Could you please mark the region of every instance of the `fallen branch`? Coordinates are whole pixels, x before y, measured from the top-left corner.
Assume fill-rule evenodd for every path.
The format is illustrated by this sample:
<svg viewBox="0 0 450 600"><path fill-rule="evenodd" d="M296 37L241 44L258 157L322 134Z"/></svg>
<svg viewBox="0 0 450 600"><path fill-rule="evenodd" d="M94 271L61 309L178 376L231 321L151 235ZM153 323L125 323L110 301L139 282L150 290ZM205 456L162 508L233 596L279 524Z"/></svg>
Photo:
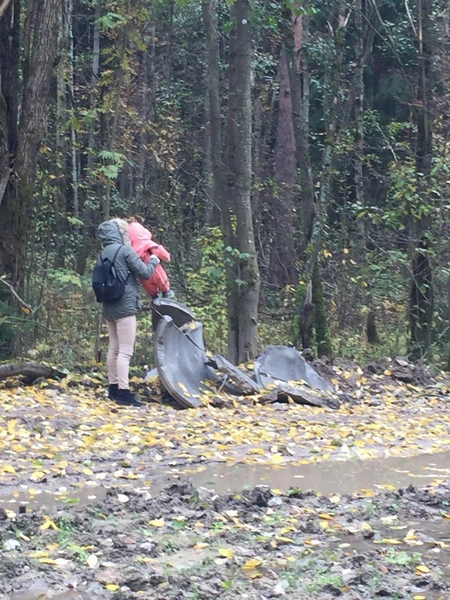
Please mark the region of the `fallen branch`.
<svg viewBox="0 0 450 600"><path fill-rule="evenodd" d="M4 364L0 364L0 380L19 375L26 377L31 382L39 378L57 378L64 377L65 373L51 366L39 363L24 361L19 361L17 362Z"/></svg>

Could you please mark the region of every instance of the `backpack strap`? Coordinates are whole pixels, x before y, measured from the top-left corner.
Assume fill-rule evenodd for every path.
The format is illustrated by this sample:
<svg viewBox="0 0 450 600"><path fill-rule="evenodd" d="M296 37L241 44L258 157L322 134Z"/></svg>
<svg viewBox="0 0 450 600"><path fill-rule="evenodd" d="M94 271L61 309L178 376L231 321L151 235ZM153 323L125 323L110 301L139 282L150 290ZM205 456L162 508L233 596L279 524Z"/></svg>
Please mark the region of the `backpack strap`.
<svg viewBox="0 0 450 600"><path fill-rule="evenodd" d="M123 245L121 243L115 253L111 262L111 265L114 265L115 263L116 258L119 252ZM103 255L104 249L103 249L99 256L100 262L102 263L110 259L104 258L103 259Z"/></svg>
<svg viewBox="0 0 450 600"><path fill-rule="evenodd" d="M115 253L113 258L111 262L112 265L116 264L115 263L116 258L119 252L122 248L125 245L121 244Z"/></svg>
<svg viewBox="0 0 450 600"><path fill-rule="evenodd" d="M115 253L111 262L111 266L114 266L115 264L116 259L120 250L126 245L124 244L120 244L116 252ZM131 270L128 270L128 273L126 278L124 282L126 284L131 274ZM103 251L100 254L100 259L102 263L109 259L107 259L102 257Z"/></svg>
<svg viewBox="0 0 450 600"><path fill-rule="evenodd" d="M114 266L116 258L121 249L125 246L125 244L121 244L115 253L113 258L111 262L111 265ZM128 274L124 282L125 285L127 283L129 278L131 274L131 272L132 271L128 270Z"/></svg>

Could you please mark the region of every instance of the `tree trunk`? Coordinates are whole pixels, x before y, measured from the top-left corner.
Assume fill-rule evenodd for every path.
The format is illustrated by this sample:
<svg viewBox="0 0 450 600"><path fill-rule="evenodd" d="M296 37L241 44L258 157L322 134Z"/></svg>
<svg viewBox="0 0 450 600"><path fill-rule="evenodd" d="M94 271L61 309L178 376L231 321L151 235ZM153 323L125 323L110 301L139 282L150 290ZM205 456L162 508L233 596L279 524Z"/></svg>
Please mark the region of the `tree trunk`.
<svg viewBox="0 0 450 600"><path fill-rule="evenodd" d="M19 47L20 0L16 0L8 5L2 4L3 11L0 20L0 207L10 181L11 167L11 157L15 157L17 142L18 76ZM2 267L0 262L0 274L2 271Z"/></svg>
<svg viewBox="0 0 450 600"><path fill-rule="evenodd" d="M85 184L86 194L84 205L82 236L83 240L77 260L77 272L81 274L85 273L87 258L90 252L95 234L95 224L93 206L93 198L95 194L93 173L95 164L96 139L96 129L97 119L91 118L88 131L87 166L85 173ZM102 0L97 0L94 19L93 45L92 52L92 73L90 85L89 102L89 109L92 115L95 111L97 106L98 92L98 85L100 69L100 20L102 13Z"/></svg>
<svg viewBox="0 0 450 600"><path fill-rule="evenodd" d="M416 168L418 189L424 197L424 202L428 191L433 148L432 129L432 122L430 112L430 98L432 90L430 78L432 49L432 25L431 21L432 7L432 0L418 0L418 78L416 111L417 129ZM410 297L410 356L416 360L422 358L427 353L431 340L431 335L433 308L433 276L431 262L429 254L429 239L427 235L429 227L429 218L420 218L416 224L416 233L414 237L416 249L414 253L412 264L412 272L413 278Z"/></svg>
<svg viewBox="0 0 450 600"><path fill-rule="evenodd" d="M114 152L116 141L122 93L123 82L125 73L124 62L128 40L127 39L127 29L126 25L122 31L121 40L121 46L119 62L119 66L116 75L116 83L114 109L113 113L111 130L108 148L110 153ZM106 220L110 219L112 180L108 176L103 208L103 219Z"/></svg>
<svg viewBox="0 0 450 600"><path fill-rule="evenodd" d="M366 203L364 189L364 56L365 58L364 47L365 32L363 28L363 5L362 0L355 0L355 60L356 64L355 81L355 145L354 168L355 198L358 212L364 210ZM368 344L375 344L379 341L376 322L376 315L373 306L371 289L370 272L368 262L366 243L366 226L365 217L356 217L356 248L361 270L364 275L364 288L365 304L369 309L366 319L366 335Z"/></svg>
<svg viewBox="0 0 450 600"><path fill-rule="evenodd" d="M9 153L8 136L7 105L0 89L0 205L9 182L10 174L10 162Z"/></svg>
<svg viewBox="0 0 450 600"><path fill-rule="evenodd" d="M293 283L296 279L295 258L293 234L294 196L295 192L294 188L296 177L296 156L292 114L292 108L288 61L284 45L281 51L279 73L279 103L278 122L275 147L275 179L276 189L272 201L272 212L274 237L271 247L270 271L272 283L280 287Z"/></svg>
<svg viewBox="0 0 450 600"><path fill-rule="evenodd" d="M70 58L68 52L69 39L68 18L68 0L63 0L60 4L58 35L58 63L56 71L56 117L55 121L56 135L56 151L54 168L57 190L55 196L54 216L55 222L55 229L58 233L54 239L55 247L55 267L60 268L64 267L65 254L63 250L65 239L67 219L67 148L66 124L68 119L67 108L67 72Z"/></svg>
<svg viewBox="0 0 450 600"><path fill-rule="evenodd" d="M320 248L322 244L327 208L329 201L333 158L338 126L337 121L337 111L341 86L342 65L345 46L346 27L348 19L345 15L346 5L342 2L339 7L336 29L333 33L334 47L328 57L324 88L324 107L326 131L323 153L316 211L312 226L311 233L305 253L305 260L301 273L301 280L299 286L300 290L312 280L316 270L316 282L317 278L316 265ZM320 313L325 310L323 304L323 295L319 293L316 297L319 299L319 305L313 307ZM306 329L306 325L299 327L294 320L293 329L293 336ZM297 308L297 318L303 314L302 306ZM294 336L294 344L300 344L301 340ZM323 319L320 326L326 328L326 319ZM324 339L330 335L324 332Z"/></svg>
<svg viewBox="0 0 450 600"><path fill-rule="evenodd" d="M253 55L250 19L250 0L236 0L231 12L235 24L236 34L234 51L230 53L230 73L234 73L235 93L235 102L231 104L233 112L229 116L235 126L231 128L233 138L228 141L235 150L235 168L233 189L236 209L238 256L238 302L236 309L238 316L238 334L235 341L237 363L256 357L258 349L257 343L258 306L260 281L253 227L251 199L252 175L252 109L251 86L251 63Z"/></svg>
<svg viewBox="0 0 450 600"><path fill-rule="evenodd" d="M5 10L0 21L0 209L8 187L12 187L14 183L13 169L17 148L17 126L19 82L19 55L20 43L19 39L20 15L20 0L14 0ZM0 274L10 269L7 244L14 241L9 238L8 231L4 231L0 222Z"/></svg>
<svg viewBox="0 0 450 600"><path fill-rule="evenodd" d="M333 160L338 127L337 114L341 84L342 67L346 33L347 19L345 15L346 6L343 2L340 7L338 18L338 25L333 35L334 47L329 56L324 88L324 105L326 132L322 161L318 200L310 239L306 252L306 260L302 272L302 278L307 280L311 278L322 240L326 214L329 199Z"/></svg>
<svg viewBox="0 0 450 600"><path fill-rule="evenodd" d="M141 100L139 109L140 111L141 129L138 136L137 145L135 192L135 199L134 210L135 214L139 214L144 205L144 179L147 151L147 143L148 137L147 132L149 115L151 111L154 80L154 75L155 25L149 22L145 29L143 39L145 46L142 58L142 83Z"/></svg>
<svg viewBox="0 0 450 600"><path fill-rule="evenodd" d="M219 57L219 48L217 26L217 5L216 0L206 0L202 2L203 18L205 27L207 46L207 56L211 150L211 160L213 180L213 200L220 208L221 226L225 247L231 249L236 247L236 241L232 225L230 207L225 190L225 177L222 165L222 150L220 84ZM227 281L228 346L228 357L231 362L237 362L237 349L236 338L238 334L237 291L235 283L237 276L236 264L228 252L225 264Z"/></svg>
<svg viewBox="0 0 450 600"><path fill-rule="evenodd" d="M363 171L364 157L364 73L363 54L364 50L362 12L362 0L355 0L355 49L356 69L355 84L356 88L355 105L355 150L354 167L355 197L359 212L365 208ZM364 220L361 216L356 222L357 232L357 246L358 252L365 254L366 243L365 236L365 224Z"/></svg>
<svg viewBox="0 0 450 600"><path fill-rule="evenodd" d="M14 189L9 189L0 208L0 238L2 244L0 248L0 263L10 270L14 287L21 292L26 262L26 247L33 206L33 195L38 155L46 130L50 85L57 44L58 19L60 0L36 0L36 5L32 5L31 16L36 9L40 17L33 20L30 41L25 40L29 46L29 56L25 56L23 88L20 121L17 139L17 155L15 165L18 181Z"/></svg>
<svg viewBox="0 0 450 600"><path fill-rule="evenodd" d="M208 85L207 76L206 76L204 100L204 142L205 154L203 164L203 171L205 195L204 222L205 227L211 227L214 222L213 216L214 208L214 178L211 154L212 154L211 137L210 114L209 92Z"/></svg>
<svg viewBox="0 0 450 600"><path fill-rule="evenodd" d="M314 314L314 322L315 338L317 346L317 351L318 357L332 357L332 348L331 337L327 317L326 309L323 292L322 278L319 260L316 261L312 277L312 302Z"/></svg>
<svg viewBox="0 0 450 600"><path fill-rule="evenodd" d="M79 170L77 146L77 140L76 131L72 119L70 135L71 149L70 155L71 161L71 178L72 196L73 216L78 220L80 216L79 187ZM69 70L69 100L71 108L72 117L74 117L75 106L74 101L74 50L73 27L73 0L68 0L67 12L69 41L68 46Z"/></svg>
<svg viewBox="0 0 450 600"><path fill-rule="evenodd" d="M292 101L293 121L295 138L297 165L299 172L301 194L300 195L301 243L301 249L304 251L311 236L315 212L315 201L314 187L310 160L309 137L309 118L310 102L309 79L309 16L293 16L291 10L286 10L284 14L284 33L283 37L287 53Z"/></svg>

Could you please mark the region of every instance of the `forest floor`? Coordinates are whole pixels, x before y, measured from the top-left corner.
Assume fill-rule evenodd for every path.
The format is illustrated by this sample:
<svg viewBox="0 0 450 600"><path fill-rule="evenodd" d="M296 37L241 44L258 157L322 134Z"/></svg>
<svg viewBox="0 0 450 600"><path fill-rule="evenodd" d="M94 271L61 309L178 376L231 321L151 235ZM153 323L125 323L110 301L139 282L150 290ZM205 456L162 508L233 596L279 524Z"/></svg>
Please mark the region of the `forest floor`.
<svg viewBox="0 0 450 600"><path fill-rule="evenodd" d="M450 381L443 376L431 377L417 370L415 382L405 383L394 378L395 366L387 364L369 371L343 362L330 371L342 404L339 410L284 404L265 406L235 403L234 408L179 410L162 402L155 380L149 384L135 377L133 384L145 400L142 408L122 408L107 400L101 375L72 375L59 382L43 381L27 386L14 378L0 384L0 600L33 600L51 598L62 600L124 599L207 600L215 598L261 600L272 598L366 600L378 598L427 600L450 599Z"/></svg>

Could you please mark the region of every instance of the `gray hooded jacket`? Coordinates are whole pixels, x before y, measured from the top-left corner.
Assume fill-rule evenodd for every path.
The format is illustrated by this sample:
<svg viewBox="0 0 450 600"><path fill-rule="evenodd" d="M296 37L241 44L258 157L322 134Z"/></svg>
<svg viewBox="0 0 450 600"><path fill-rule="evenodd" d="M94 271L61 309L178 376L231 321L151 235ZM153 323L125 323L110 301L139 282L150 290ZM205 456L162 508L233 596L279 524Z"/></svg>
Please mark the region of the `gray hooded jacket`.
<svg viewBox="0 0 450 600"><path fill-rule="evenodd" d="M121 246L115 261L116 275L122 280L126 280L125 292L121 299L114 303L103 304L103 314L104 318L111 321L123 318L138 313L141 307L139 296L139 285L137 279L147 279L152 276L159 262L158 258L152 256L148 264L144 263L130 245L128 236L127 223L119 219L114 219L100 224L98 232L104 248L99 258L99 264L101 259L107 258L112 261L117 250Z"/></svg>

